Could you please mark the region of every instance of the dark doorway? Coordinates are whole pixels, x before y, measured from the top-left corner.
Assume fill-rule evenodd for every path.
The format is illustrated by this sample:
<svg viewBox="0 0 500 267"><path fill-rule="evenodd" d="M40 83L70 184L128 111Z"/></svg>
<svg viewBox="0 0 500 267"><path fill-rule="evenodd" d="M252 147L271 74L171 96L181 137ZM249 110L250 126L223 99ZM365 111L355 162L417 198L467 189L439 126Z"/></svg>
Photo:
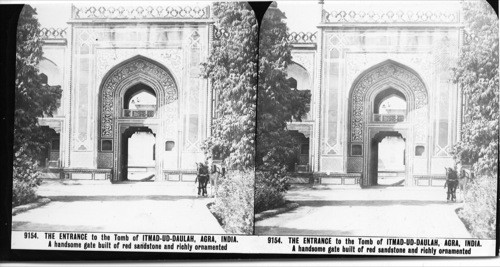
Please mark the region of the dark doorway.
<svg viewBox="0 0 500 267"><path fill-rule="evenodd" d="M304 134L294 130L290 131L293 137L296 142L296 146L298 150L298 157L294 165L294 171L297 172L309 172L310 170L309 166L310 164L309 160L310 156L310 138L306 137Z"/></svg>
<svg viewBox="0 0 500 267"><path fill-rule="evenodd" d="M121 181L154 181L156 169L155 144L155 134L147 127L129 127L122 135L121 141L120 160L120 174L119 176Z"/></svg>
<svg viewBox="0 0 500 267"><path fill-rule="evenodd" d="M369 185L393 186L401 186L405 185L406 169L406 153L405 149L406 141L403 137L402 134L396 131L381 131L374 136L371 141L370 163L370 171L369 169L370 178Z"/></svg>
<svg viewBox="0 0 500 267"><path fill-rule="evenodd" d="M48 136L48 142L47 146L43 150L40 159L40 167L45 168L60 168L60 134L53 129L46 126L42 126L43 130L47 133L46 136Z"/></svg>

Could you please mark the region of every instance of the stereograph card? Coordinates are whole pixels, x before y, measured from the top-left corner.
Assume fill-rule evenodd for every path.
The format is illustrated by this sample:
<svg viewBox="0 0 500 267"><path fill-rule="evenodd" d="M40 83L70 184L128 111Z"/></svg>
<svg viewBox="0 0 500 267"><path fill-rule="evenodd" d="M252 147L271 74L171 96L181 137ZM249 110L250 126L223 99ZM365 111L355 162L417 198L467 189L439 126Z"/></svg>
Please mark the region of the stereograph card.
<svg viewBox="0 0 500 267"><path fill-rule="evenodd" d="M4 78L12 109L10 124L12 143L8 143L6 175L8 200L9 252L40 251L39 259L53 252L83 252L96 255L153 255L157 258L232 258L378 256L446 257L493 257L497 255L498 123L499 114L498 53L498 14L484 0L410 1L319 1L236 2L186 1L122 2L118 1L50 2L25 2L4 20L17 21L5 44L12 43L11 58L3 60L16 76Z"/></svg>

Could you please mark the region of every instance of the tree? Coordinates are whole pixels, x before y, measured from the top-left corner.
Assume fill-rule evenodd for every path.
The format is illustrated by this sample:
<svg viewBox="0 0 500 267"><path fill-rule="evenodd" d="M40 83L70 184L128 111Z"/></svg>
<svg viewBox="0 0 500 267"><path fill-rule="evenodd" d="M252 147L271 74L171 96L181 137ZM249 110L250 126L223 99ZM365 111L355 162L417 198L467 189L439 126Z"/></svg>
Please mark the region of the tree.
<svg viewBox="0 0 500 267"><path fill-rule="evenodd" d="M213 123L212 134L205 142L205 149L208 155L215 158L222 158L230 169L248 170L254 168L254 150L256 105L257 71L257 39L258 25L252 10L248 4L243 2L232 3L216 2L213 6L213 13L217 20L215 26L219 35L215 38L210 56L204 67L205 77L209 79L217 99L215 110L216 116Z"/></svg>
<svg viewBox="0 0 500 267"><path fill-rule="evenodd" d="M229 233L249 234L253 233L254 201L254 185L255 129L258 49L257 44L258 24L251 8L246 2L217 2L212 5L215 19L216 34L208 61L204 66L204 75L211 82L213 91L216 99L215 112L211 135L204 143L204 151L210 157L224 160L230 171L218 181L217 197L211 209L220 220L225 231Z"/></svg>
<svg viewBox="0 0 500 267"><path fill-rule="evenodd" d="M259 45L259 72L257 118L257 129L256 168L260 171L286 171L288 163L297 157L298 148L295 140L287 129L287 123L293 119L300 120L308 111L306 107L310 100L310 95L291 88L288 79L286 69L292 63L291 48L287 40L288 31L286 23L282 20L286 17L283 12L277 8L277 4L273 2L263 17L260 34Z"/></svg>
<svg viewBox="0 0 500 267"><path fill-rule="evenodd" d="M486 1L468 1L464 3L465 33L466 37L461 51L459 60L454 72L454 80L462 89L465 101L464 116L461 139L454 148L454 155L457 162L468 165L472 164L476 177L467 183L464 194L464 205L459 214L473 236L480 238L488 238L492 239L496 237L497 194L498 172L499 104L499 78L498 74L499 58L498 18Z"/></svg>
<svg viewBox="0 0 500 267"><path fill-rule="evenodd" d="M464 120L462 127L462 138L454 148L456 160L463 164L473 164L476 174L496 177L498 170L498 138L499 130L498 126L499 120L499 78L498 74L499 56L498 18L486 1L466 1L464 6L465 32L467 37L463 45L457 66L454 70L454 81L462 88L465 101Z"/></svg>
<svg viewBox="0 0 500 267"><path fill-rule="evenodd" d="M36 168L37 162L36 158L43 150L47 145L47 133L38 123L38 117L51 116L57 107L57 101L61 96L61 90L59 86L51 86L42 83L42 79L39 74L38 65L43 55L42 46L42 41L40 37L40 26L36 17L36 10L29 5L25 5L18 20L16 57L15 104L14 131L14 142L13 146L14 152L14 190L13 202L16 204L32 200L34 196L34 189L37 184L38 171Z"/></svg>
<svg viewBox="0 0 500 267"><path fill-rule="evenodd" d="M299 151L298 142L287 128L287 123L293 119L298 120L308 112L307 105L311 99L309 93L300 92L296 89L291 89L286 72L292 61L291 48L287 40L288 31L287 26L283 20L285 16L283 12L277 8L277 3L273 2L264 15L261 25L259 40L259 71L257 117L256 152L255 213L285 204L284 193L288 188L287 173L297 160Z"/></svg>

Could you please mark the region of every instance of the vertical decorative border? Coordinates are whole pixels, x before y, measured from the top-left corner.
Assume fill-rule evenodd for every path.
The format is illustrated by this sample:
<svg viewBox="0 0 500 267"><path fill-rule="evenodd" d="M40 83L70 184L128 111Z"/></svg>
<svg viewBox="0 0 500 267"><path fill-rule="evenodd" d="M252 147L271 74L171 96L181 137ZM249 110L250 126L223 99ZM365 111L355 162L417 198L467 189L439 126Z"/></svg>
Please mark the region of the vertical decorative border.
<svg viewBox="0 0 500 267"><path fill-rule="evenodd" d="M321 101L322 97L321 94L323 57L324 40L324 30L322 27L318 32L318 36L317 43L319 44L317 50L315 57L316 59L315 66L316 64L315 95L315 103L314 103L316 110L314 115L315 119L315 128L313 138L316 143L314 146L315 151L314 156L313 172L320 170L321 144ZM318 2L319 6L319 11L321 19L321 24L323 21L323 7L325 1L321 0Z"/></svg>

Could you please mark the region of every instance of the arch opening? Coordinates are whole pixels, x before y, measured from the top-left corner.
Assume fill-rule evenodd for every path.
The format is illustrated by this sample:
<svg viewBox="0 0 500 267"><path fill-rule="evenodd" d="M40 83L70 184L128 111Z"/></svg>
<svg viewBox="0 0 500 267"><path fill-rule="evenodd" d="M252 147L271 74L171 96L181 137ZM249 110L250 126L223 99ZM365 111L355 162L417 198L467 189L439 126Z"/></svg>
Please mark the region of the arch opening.
<svg viewBox="0 0 500 267"><path fill-rule="evenodd" d="M61 145L60 138L61 138L60 134L53 129L47 126L42 126L42 129L45 131L48 138L48 145L42 150L40 156L39 154L40 167L45 168L56 168L60 167L60 157Z"/></svg>
<svg viewBox="0 0 500 267"><path fill-rule="evenodd" d="M145 170L142 174L148 173L147 177L136 178L141 180L145 179L154 180L163 172L162 158L157 158L157 142L164 142L165 135L177 131L170 131L167 127L177 127L170 125L164 125L159 122L166 117L177 118L177 110L173 108L178 104L169 105L178 99L178 90L173 76L167 68L153 60L140 56L136 56L121 63L112 68L104 77L101 83L99 95L99 117L97 130L99 138L99 150L97 162L98 168L112 169L112 182L132 180L137 176L138 169L132 169L135 173L129 175L129 165L135 168L134 156L143 152L132 152L136 142L135 140L140 138L133 135L137 132L153 132L155 143L151 143L151 136L143 138L143 150L147 151L144 157L150 159L149 164L139 162L139 170ZM176 138L174 135L168 138ZM149 130L137 129L144 128Z"/></svg>
<svg viewBox="0 0 500 267"><path fill-rule="evenodd" d="M389 88L384 90L377 94L373 102L373 122L401 122L405 120L407 113L407 103L405 95L400 91L393 88Z"/></svg>
<svg viewBox="0 0 500 267"><path fill-rule="evenodd" d="M157 109L157 99L155 91L149 86L142 83L137 83L139 84L134 85L127 89L124 95L123 100L123 117L141 118L150 117L154 117Z"/></svg>
<svg viewBox="0 0 500 267"><path fill-rule="evenodd" d="M290 130L291 136L293 137L296 148L298 153L297 157L293 163L293 166L288 167L296 172L310 172L310 137L301 132L297 130Z"/></svg>
<svg viewBox="0 0 500 267"><path fill-rule="evenodd" d="M305 68L300 65L296 63L293 63L288 65L287 72L288 77L292 78L295 80L296 84L295 83L295 88L299 90L311 90L312 87L311 80L309 73Z"/></svg>
<svg viewBox="0 0 500 267"><path fill-rule="evenodd" d="M312 80L308 71L308 70L299 64L294 62L289 64L286 71L289 78L287 80L288 84L292 90L298 94L307 95L311 96L312 88ZM309 110L300 120L303 121L307 121L312 120L311 110L310 112L311 102L312 98L306 105L306 109Z"/></svg>
<svg viewBox="0 0 500 267"><path fill-rule="evenodd" d="M399 133L404 136L405 153L398 150L399 154L403 153L396 162L403 160L406 164L413 164L413 153L407 152L417 144L426 144L430 142L427 132L429 126L428 109L428 95L426 86L420 76L412 69L391 60L387 60L366 70L355 79L349 92L348 137L347 143L349 154L347 161L347 172L360 173L362 177L361 186L369 186L378 184L378 167L379 149L383 149L384 145L378 146L385 137L380 140L372 136L382 131ZM414 185L413 178L414 167L405 166L405 171L400 173L405 178L397 181L405 185ZM400 140L393 140L399 150L403 145Z"/></svg>

